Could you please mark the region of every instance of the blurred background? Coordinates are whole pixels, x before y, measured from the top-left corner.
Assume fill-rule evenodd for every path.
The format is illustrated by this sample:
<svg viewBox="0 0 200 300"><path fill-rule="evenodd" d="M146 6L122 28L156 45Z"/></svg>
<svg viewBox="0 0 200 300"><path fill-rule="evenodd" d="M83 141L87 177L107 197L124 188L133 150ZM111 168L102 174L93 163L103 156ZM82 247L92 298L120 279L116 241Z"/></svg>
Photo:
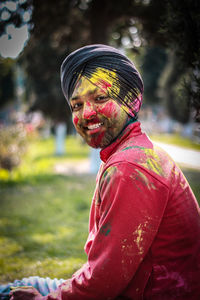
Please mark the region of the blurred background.
<svg viewBox="0 0 200 300"><path fill-rule="evenodd" d="M60 65L67 54L84 45L95 43L103 43L119 48L135 63L143 78L145 88L143 105L139 117L143 128L153 139L167 150L180 166L191 185L197 198L200 199L199 181L200 165L200 19L200 0L65 0L1 0L0 7L0 189L0 227L2 235L0 239L0 281L4 282L25 276L36 275L55 277L68 277L86 260L82 250L87 233L87 224L90 203L95 182L95 176L99 166L98 150L91 151L76 134L72 124L70 111L60 87Z"/></svg>

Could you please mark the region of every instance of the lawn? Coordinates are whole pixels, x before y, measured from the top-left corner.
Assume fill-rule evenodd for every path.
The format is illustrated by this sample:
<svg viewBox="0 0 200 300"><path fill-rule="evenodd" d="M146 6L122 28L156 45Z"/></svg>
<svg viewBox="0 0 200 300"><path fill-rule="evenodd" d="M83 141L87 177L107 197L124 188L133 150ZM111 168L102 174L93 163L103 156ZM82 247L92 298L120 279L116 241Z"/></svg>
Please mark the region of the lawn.
<svg viewBox="0 0 200 300"><path fill-rule="evenodd" d="M28 153L25 157L21 166L9 174L5 171L0 172L1 183L0 190L0 230L1 234L0 241L0 282L3 283L27 276L33 275L63 278L67 278L86 261L86 257L83 250L85 241L87 237L89 209L95 183L95 177L91 175L66 176L55 174L54 169L55 164L73 160L77 162L88 157L89 148L74 137L68 137L66 145L66 155L62 157L58 157L54 156L54 145L52 139L44 140L35 140L30 143ZM184 173L191 185L198 199L200 199L198 171L183 169Z"/></svg>
<svg viewBox="0 0 200 300"><path fill-rule="evenodd" d="M76 162L80 160L88 157L89 148L73 137L68 137L66 145L67 152L65 156L58 157L54 155L54 144L53 139L33 141L29 146L29 150L21 166L9 174L5 171L1 170L0 175L1 180L0 193L0 230L1 234L0 241L0 282L2 283L26 276L34 275L64 278L68 277L78 268L84 263L86 258L83 249L87 234L89 209L95 183L95 176L65 176L54 174L54 164L75 160Z"/></svg>
<svg viewBox="0 0 200 300"><path fill-rule="evenodd" d="M150 135L150 136L153 141L166 143L167 144L171 144L185 148L187 148L200 151L200 144L191 140L191 139L184 137L178 134L170 134L164 133L166 134L156 134Z"/></svg>

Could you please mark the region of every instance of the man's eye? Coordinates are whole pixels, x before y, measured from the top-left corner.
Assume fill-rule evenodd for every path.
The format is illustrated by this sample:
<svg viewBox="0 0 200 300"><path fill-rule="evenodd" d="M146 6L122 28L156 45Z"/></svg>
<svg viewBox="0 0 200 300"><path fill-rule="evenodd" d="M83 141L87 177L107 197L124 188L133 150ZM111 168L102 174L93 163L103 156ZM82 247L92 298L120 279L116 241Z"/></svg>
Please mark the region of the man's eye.
<svg viewBox="0 0 200 300"><path fill-rule="evenodd" d="M70 107L72 107L72 111L77 111L81 108L82 104L81 103L77 103L75 104L74 104Z"/></svg>
<svg viewBox="0 0 200 300"><path fill-rule="evenodd" d="M108 96L98 96L94 99L97 101L104 101L108 99Z"/></svg>

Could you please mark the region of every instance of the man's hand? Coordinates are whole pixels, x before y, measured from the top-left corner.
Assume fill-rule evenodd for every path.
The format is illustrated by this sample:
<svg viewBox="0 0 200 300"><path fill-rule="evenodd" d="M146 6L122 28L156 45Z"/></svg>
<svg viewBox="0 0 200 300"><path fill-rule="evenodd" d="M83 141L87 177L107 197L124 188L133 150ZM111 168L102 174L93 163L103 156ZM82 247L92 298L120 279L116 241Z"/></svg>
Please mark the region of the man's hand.
<svg viewBox="0 0 200 300"><path fill-rule="evenodd" d="M10 300L42 300L43 296L33 287L29 286L21 286L19 287L11 287L10 298L11 296Z"/></svg>

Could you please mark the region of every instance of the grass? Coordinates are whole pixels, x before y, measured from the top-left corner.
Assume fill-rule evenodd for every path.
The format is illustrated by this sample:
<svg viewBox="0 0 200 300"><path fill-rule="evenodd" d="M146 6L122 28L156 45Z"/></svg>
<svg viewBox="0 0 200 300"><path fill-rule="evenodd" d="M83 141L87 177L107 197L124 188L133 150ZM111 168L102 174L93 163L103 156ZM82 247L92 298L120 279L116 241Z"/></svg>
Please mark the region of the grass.
<svg viewBox="0 0 200 300"><path fill-rule="evenodd" d="M200 187L199 183L200 171L198 170L191 169L183 167L182 168L180 164L180 166L184 174L190 185L195 196L196 197L199 204L200 206Z"/></svg>
<svg viewBox="0 0 200 300"><path fill-rule="evenodd" d="M0 242L0 277L2 282L12 281L16 276L19 278L32 275L67 278L79 267L84 263L85 259L83 248L87 236L88 224L88 218L90 202L94 185L94 177L81 177L77 178L57 175L52 176L51 180L43 181L34 185L27 183L25 184L2 189L1 197L0 229L2 236Z"/></svg>
<svg viewBox="0 0 200 300"><path fill-rule="evenodd" d="M81 140L73 136L69 136L66 141L66 154L62 156L55 156L54 151L55 146L53 138L45 139L46 140L39 139L35 139L29 143L27 155L25 155L21 164L18 168L14 169L10 174L7 170L0 169L0 179L2 185L4 181L6 185L10 184L32 183L37 183L42 181L51 180L52 176L54 177L53 168L56 163L60 163L69 161L73 161L77 162L81 159L87 159L89 152L89 147L81 142Z"/></svg>
<svg viewBox="0 0 200 300"><path fill-rule="evenodd" d="M53 139L43 140L34 140L29 146L29 150L20 167L16 169L10 174L4 170L0 170L0 177L1 181L0 188L0 230L1 234L0 241L0 279L1 283L11 281L17 278L33 275L63 278L67 278L84 263L86 258L83 249L86 238L87 238L89 209L95 183L95 176L68 176L56 175L53 170L55 164L70 161L76 162L80 160L88 157L89 148L74 137L69 137L66 142L66 155L58 157L54 155L54 143Z"/></svg>
<svg viewBox="0 0 200 300"><path fill-rule="evenodd" d="M95 177L90 175L68 176L58 175L53 172L55 164L73 160L77 162L88 157L89 148L74 137L68 137L66 144L66 155L61 157L54 156L54 144L53 139L43 140L35 140L29 144L29 151L25 157L21 166L9 174L4 171L0 172L1 183L0 188L0 230L1 234L0 239L0 282L4 283L25 277L35 275L46 277L68 278L87 260L83 248L87 237L89 209L95 183ZM198 199L200 200L199 182L198 177L200 172L193 170L183 169L184 173L191 185Z"/></svg>
<svg viewBox="0 0 200 300"><path fill-rule="evenodd" d="M200 152L200 144L195 142L188 138L183 137L178 134L153 134L155 135L150 135L150 136L153 141L166 143L167 144L172 144L178 146L195 150L199 150Z"/></svg>

